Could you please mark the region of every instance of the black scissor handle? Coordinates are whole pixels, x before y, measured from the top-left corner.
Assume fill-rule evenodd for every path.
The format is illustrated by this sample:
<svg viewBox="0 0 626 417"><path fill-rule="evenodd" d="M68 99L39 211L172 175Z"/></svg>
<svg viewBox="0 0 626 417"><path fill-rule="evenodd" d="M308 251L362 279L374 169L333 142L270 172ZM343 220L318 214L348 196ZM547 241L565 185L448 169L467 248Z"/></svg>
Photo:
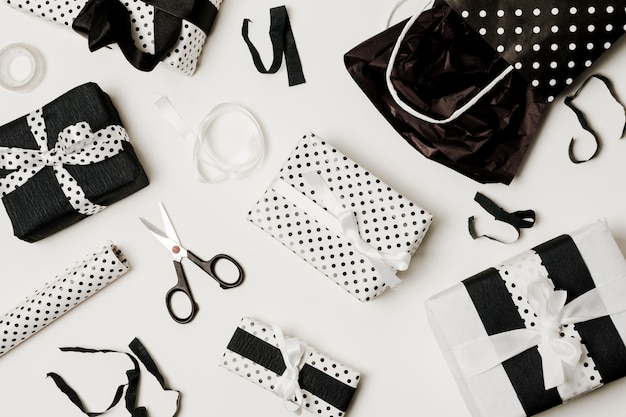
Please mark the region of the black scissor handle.
<svg viewBox="0 0 626 417"><path fill-rule="evenodd" d="M240 264L233 258L228 255L222 254L215 255L214 257L207 261L203 261L192 253L188 251L187 256L190 260L202 269L209 275L218 282L222 289L228 289L240 286L244 279L244 271ZM216 271L216 264L221 261L226 261L235 266L238 272L237 278L231 282L222 280L218 275Z"/></svg>
<svg viewBox="0 0 626 417"><path fill-rule="evenodd" d="M179 261L174 261L174 264L178 280L177 284L166 293L166 306L169 313L173 320L179 323L183 324L191 322L196 314L198 309L198 306L193 297L185 276L182 265ZM177 315L172 307L172 297L178 293L183 293L187 298L191 307L189 315L185 317L180 317Z"/></svg>

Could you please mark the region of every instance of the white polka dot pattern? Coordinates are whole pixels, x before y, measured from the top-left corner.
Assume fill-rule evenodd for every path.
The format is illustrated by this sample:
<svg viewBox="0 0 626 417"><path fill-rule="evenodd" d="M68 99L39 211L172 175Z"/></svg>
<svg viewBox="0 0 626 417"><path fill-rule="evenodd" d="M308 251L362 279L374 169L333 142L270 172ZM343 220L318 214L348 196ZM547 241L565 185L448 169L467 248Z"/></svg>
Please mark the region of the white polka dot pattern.
<svg viewBox="0 0 626 417"><path fill-rule="evenodd" d="M562 90L568 86L626 31L626 7L615 0L587 0L583 3L570 0L552 0L548 2L537 0L518 1L506 0L495 2L488 0L473 0L470 9L464 0L449 0L448 2L479 34L526 78L532 85L542 92L547 101L552 101Z"/></svg>
<svg viewBox="0 0 626 417"><path fill-rule="evenodd" d="M15 307L7 312L0 320L0 357L49 324L124 274L129 270L129 264L119 249L108 241L103 247L88 255L73 266L67 269Z"/></svg>
<svg viewBox="0 0 626 417"><path fill-rule="evenodd" d="M241 355L226 349L220 362L221 366L277 395L278 395L276 388L281 376ZM360 379L360 373L346 366L307 346L307 350L304 355L306 358L302 366L306 364L315 368L351 387L356 389ZM345 413L308 391L303 390L303 408L317 415L325 417L343 417ZM244 316L240 324L239 328L260 339L278 348L278 344L271 326Z"/></svg>
<svg viewBox="0 0 626 417"><path fill-rule="evenodd" d="M533 251L529 250L504 262L497 268L526 327L533 328L538 324L536 315L528 301L527 292L528 284L537 279L547 279L548 274L541 262L541 258ZM558 387L559 394L564 402L602 386L601 376L597 370L594 363L574 326L564 325L561 329L561 337L574 339L580 343L583 353L579 363L573 368L564 367L566 374L566 382Z"/></svg>
<svg viewBox="0 0 626 417"><path fill-rule="evenodd" d="M163 60L168 65L188 75L193 75L196 69L198 61L207 38L206 34L193 23L183 20L179 39ZM38 0L5 0L7 4L16 9L32 14L36 16L68 27L72 26L74 20L86 4L88 0L66 0L62 1ZM143 52L154 53L154 19L155 7L140 0L124 0L123 4L128 10L131 23L131 34L136 47ZM222 0L209 0L219 10Z"/></svg>
<svg viewBox="0 0 626 417"><path fill-rule="evenodd" d="M431 214L405 198L379 179L331 146L311 134L304 137L283 166L278 177L306 196L317 205L324 208L324 202L315 200L313 187L302 179L303 175L313 171L318 173L330 187L333 194L343 207L354 211L362 240L380 252L392 254L403 251L412 255L421 243L432 221ZM287 200L270 186L248 215L248 220L254 223L336 283L361 301L368 301L381 294L389 286L381 278L379 273L368 258L356 250L346 238L335 233L319 219L301 209L293 202Z"/></svg>

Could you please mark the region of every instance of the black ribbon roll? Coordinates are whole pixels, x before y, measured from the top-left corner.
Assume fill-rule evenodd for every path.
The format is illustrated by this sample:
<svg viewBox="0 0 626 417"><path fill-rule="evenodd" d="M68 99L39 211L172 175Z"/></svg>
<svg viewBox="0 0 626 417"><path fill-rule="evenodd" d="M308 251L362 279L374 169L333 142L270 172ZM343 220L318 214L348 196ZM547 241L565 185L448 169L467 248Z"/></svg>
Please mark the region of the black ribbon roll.
<svg viewBox="0 0 626 417"><path fill-rule="evenodd" d="M498 270L491 268L463 281L465 287L489 336L511 330L525 328L523 320ZM576 245L569 235L562 235L533 249L539 256L556 288L567 291L569 301L594 288L595 284ZM504 368L524 410L529 416L561 404L562 400L556 388L545 390L540 354L536 346L502 363ZM626 375L626 348L610 317L607 316L574 325L595 363L604 384Z"/></svg>
<svg viewBox="0 0 626 417"><path fill-rule="evenodd" d="M52 378L59 389L85 414L90 417L96 417L105 413L119 403L126 385L125 405L132 417L145 417L148 415L145 407L141 406L137 406L137 402L140 379L140 370L138 361L134 356L128 353L105 349L93 349L78 347L64 347L59 350L66 352L93 353L115 353L124 354L129 357L133 364L133 368L126 371L128 383L117 387L113 400L106 410L97 412L87 411L75 390L69 386L61 376L53 372L48 373L47 376ZM131 350L146 368L157 380L163 389L167 391L172 391L167 386L164 379L157 366L143 344L136 337L129 345Z"/></svg>
<svg viewBox="0 0 626 417"><path fill-rule="evenodd" d="M154 40L155 50L154 55L140 50L136 47L132 38L130 16L124 4L117 0L89 0L72 25L74 30L87 36L90 51L95 51L105 46L116 43L128 61L136 68L143 71L151 71L163 59L176 43L180 34L183 19L192 22L208 35L217 13L217 8L207 0L147 0L146 3L154 6Z"/></svg>
<svg viewBox="0 0 626 417"><path fill-rule="evenodd" d="M530 228L534 225L536 218L536 214L534 210L521 210L510 213L500 207L487 197L479 192L477 192L475 196L474 200L489 213L494 216L495 220L504 222L512 226L517 231L517 237L513 242L520 238L521 228ZM468 230L472 238L475 239L483 237L502 243L513 243L511 242L506 242L488 235L478 235L475 230L474 225L474 216L468 217Z"/></svg>
<svg viewBox="0 0 626 417"><path fill-rule="evenodd" d="M242 27L242 35L250 51L255 66L259 72L264 74L271 73L276 73L282 64L282 57L284 53L288 74L289 86L305 83L305 80L300 59L295 40L291 27L287 10L285 6L270 8L270 29L269 33L273 48L273 61L269 69L266 69L256 48L250 40L248 33L248 26L251 19L244 19Z"/></svg>
<svg viewBox="0 0 626 417"><path fill-rule="evenodd" d="M306 364L300 369L298 382L301 388L320 398L329 404L342 411L346 411L356 390L340 381L310 365ZM238 327L228 345L226 349L241 355L279 375L284 374L286 367L280 349L268 343Z"/></svg>

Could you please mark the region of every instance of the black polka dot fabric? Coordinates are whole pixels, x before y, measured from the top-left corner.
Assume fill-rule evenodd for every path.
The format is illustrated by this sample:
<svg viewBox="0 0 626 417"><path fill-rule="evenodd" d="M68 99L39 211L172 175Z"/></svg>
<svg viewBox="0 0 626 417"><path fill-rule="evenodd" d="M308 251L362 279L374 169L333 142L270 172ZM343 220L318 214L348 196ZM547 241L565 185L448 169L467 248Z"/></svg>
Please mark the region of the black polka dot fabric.
<svg viewBox="0 0 626 417"><path fill-rule="evenodd" d="M0 357L49 324L124 274L129 270L129 264L120 250L112 242L107 242L103 247L95 251L44 285L21 303L3 315L0 321Z"/></svg>
<svg viewBox="0 0 626 417"><path fill-rule="evenodd" d="M277 387L281 379L280 375L239 354L226 349L219 364L222 367L277 395ZM350 368L306 345L303 356L304 360L300 363L300 368L307 364L350 387L356 389L360 380L360 372ZM342 417L347 414L307 390L303 389L303 409L323 417ZM278 348L278 343L271 326L252 318L243 317L238 327L252 335Z"/></svg>
<svg viewBox="0 0 626 417"><path fill-rule="evenodd" d="M188 75L193 75L196 69L198 61L207 37L203 31L191 22L183 21L179 38L177 42L169 52L163 62ZM36 0L5 0L7 4L16 9L32 14L36 16L71 28L74 21L86 4L88 0L70 0L62 1ZM131 33L136 47L143 52L154 53L154 6L139 0L126 0L122 2L129 12L131 24ZM219 10L223 0L208 0Z"/></svg>
<svg viewBox="0 0 626 417"><path fill-rule="evenodd" d="M302 204L283 194L273 185L268 188L263 196L248 214L248 220L258 226L332 280L339 286L361 301L371 300L396 283L385 278L381 270L340 231L336 231L325 218L330 210L325 202L318 198L313 187L305 178L311 172L321 177L338 203L345 209L351 210L356 220L361 240L383 256L393 256L403 252L412 255L421 243L432 221L432 214L407 199L371 173L313 134L303 137L282 168L276 180L286 183L300 200L306 202L311 201L312 205L303 208Z"/></svg>
<svg viewBox="0 0 626 417"><path fill-rule="evenodd" d="M568 86L602 54L611 47L626 30L626 6L619 0L553 0L549 1L533 0L522 1L506 0L446 0L450 5L495 49L510 63L536 88L542 93L548 102L552 101L562 90Z"/></svg>

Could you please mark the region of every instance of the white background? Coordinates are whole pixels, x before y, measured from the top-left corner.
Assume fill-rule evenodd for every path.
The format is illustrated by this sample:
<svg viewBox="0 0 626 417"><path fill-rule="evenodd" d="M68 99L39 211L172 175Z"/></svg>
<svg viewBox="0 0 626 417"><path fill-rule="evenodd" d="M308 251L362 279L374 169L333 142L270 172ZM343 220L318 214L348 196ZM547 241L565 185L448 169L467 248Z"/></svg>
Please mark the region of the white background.
<svg viewBox="0 0 626 417"><path fill-rule="evenodd" d="M53 370L67 377L91 410L105 409L128 363L59 352L60 345L123 349L136 336L146 345L171 386L182 391L179 416L287 416L280 399L218 366L220 357L243 314L274 323L332 357L362 372L362 380L348 415L355 417L425 415L434 416L469 415L427 324L423 303L428 297L481 270L555 236L605 216L620 247L626 250L625 142L618 140L624 120L620 111L599 84L592 84L576 103L591 110L590 118L603 138L603 147L596 160L577 166L568 161L567 146L572 135L589 140L560 96L551 106L519 175L510 186L479 184L422 156L405 142L379 114L349 76L343 64L343 54L384 28L391 1L332 0L270 2L265 0L225 0L193 78L161 65L148 74L133 70L116 48L89 54L84 38L66 29L4 6L0 7L0 47L19 41L38 47L45 59L46 75L41 85L30 93L20 94L0 89L0 124L14 120L84 82L95 81L112 97L152 184L94 216L37 243L29 244L16 239L3 208L0 215L0 310L7 310L91 250L111 239L123 250L133 267L129 273L0 359L0 416L82 416L45 375ZM311 130L433 214L434 223L407 271L399 274L403 284L368 303L362 304L248 221L246 215L268 185L301 136ZM197 127L205 114L221 101L243 104L258 117L266 136L266 158L258 170L248 178L216 184L200 184L194 180L190 162L191 149L161 117L153 102L165 94L192 127ZM183 243L205 259L220 251L233 255L244 267L248 276L242 287L224 292L189 262L184 265L201 310L194 321L186 325L175 324L166 313L163 296L176 280L170 257L137 220L140 215L159 224L158 200L165 202ZM289 88L284 65L275 76L257 73L240 33L243 18L252 18L251 36L267 63L271 56L268 9L286 3L308 82ZM484 239L473 241L466 231L467 216L489 217L472 199L479 190L510 211L532 208L538 212L537 224L513 244L505 245ZM544 416L623 416L624 379L573 402L546 412ZM621 97L626 97L626 82L622 76L626 61L626 45L621 41L592 68L611 77ZM142 402L154 416L168 415L167 401L146 372ZM394 16L396 21L412 14L408 3ZM110 415L127 415L121 403Z"/></svg>

